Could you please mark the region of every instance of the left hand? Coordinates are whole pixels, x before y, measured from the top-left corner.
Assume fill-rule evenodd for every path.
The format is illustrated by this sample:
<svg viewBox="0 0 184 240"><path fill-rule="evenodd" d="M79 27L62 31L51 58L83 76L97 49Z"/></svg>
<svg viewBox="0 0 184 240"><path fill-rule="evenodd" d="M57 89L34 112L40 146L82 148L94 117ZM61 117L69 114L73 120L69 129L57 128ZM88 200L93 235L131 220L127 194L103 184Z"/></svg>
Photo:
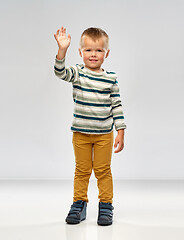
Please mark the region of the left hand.
<svg viewBox="0 0 184 240"><path fill-rule="evenodd" d="M118 134L115 139L114 148L116 148L118 144L118 148L113 152L116 153L117 153L123 150L124 146L124 130L120 131L119 129Z"/></svg>

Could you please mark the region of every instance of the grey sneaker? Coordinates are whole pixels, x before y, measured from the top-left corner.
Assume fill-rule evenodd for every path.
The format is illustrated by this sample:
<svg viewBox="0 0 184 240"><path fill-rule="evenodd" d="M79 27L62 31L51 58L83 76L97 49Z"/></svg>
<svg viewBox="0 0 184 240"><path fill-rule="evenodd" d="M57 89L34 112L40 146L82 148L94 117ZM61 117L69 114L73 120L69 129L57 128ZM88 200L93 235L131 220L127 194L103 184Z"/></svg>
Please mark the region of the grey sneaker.
<svg viewBox="0 0 184 240"><path fill-rule="evenodd" d="M100 225L105 226L107 225L111 225L113 221L113 213L112 211L114 208L111 203L109 203L99 202L99 208L98 217L97 224Z"/></svg>
<svg viewBox="0 0 184 240"><path fill-rule="evenodd" d="M86 219L86 214L87 202L80 200L77 201L72 203L71 208L65 220L68 224L77 224Z"/></svg>

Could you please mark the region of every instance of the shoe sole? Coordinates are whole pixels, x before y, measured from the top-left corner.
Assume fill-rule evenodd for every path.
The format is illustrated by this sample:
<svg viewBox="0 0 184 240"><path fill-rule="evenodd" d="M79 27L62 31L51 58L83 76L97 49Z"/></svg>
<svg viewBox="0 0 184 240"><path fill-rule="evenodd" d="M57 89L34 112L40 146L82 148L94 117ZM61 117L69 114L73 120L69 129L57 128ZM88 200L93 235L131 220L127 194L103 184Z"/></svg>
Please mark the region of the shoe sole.
<svg viewBox="0 0 184 240"><path fill-rule="evenodd" d="M112 222L97 222L97 224L101 226L105 226L112 225Z"/></svg>
<svg viewBox="0 0 184 240"><path fill-rule="evenodd" d="M76 221L73 219L69 219L69 218L65 221L69 224L79 224L80 222L85 220L87 218L80 219L82 220L76 220Z"/></svg>

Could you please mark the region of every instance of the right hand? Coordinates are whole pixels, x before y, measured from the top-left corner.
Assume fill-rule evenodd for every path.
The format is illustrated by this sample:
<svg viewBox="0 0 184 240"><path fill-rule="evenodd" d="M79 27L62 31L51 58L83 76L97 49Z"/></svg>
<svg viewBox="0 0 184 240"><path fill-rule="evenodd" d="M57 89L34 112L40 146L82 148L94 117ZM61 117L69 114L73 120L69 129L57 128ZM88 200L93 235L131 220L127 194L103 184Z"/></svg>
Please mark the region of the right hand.
<svg viewBox="0 0 184 240"><path fill-rule="evenodd" d="M66 33L66 27L65 29L62 25L61 29L58 29L56 33L55 35L54 33L54 36L58 44L58 46L60 50L67 50L68 46L69 47L71 40L71 36L69 33L67 38Z"/></svg>

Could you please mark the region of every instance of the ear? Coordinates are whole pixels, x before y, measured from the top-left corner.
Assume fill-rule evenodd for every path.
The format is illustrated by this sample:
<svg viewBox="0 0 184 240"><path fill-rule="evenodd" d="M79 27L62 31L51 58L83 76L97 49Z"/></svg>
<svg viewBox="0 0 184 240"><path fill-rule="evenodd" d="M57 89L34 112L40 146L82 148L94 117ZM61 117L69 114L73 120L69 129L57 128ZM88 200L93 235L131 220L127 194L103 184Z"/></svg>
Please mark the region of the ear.
<svg viewBox="0 0 184 240"><path fill-rule="evenodd" d="M79 50L79 54L82 58L82 53L80 48L77 50Z"/></svg>
<svg viewBox="0 0 184 240"><path fill-rule="evenodd" d="M109 51L109 48L107 52L105 57L106 59L109 55L110 50Z"/></svg>

